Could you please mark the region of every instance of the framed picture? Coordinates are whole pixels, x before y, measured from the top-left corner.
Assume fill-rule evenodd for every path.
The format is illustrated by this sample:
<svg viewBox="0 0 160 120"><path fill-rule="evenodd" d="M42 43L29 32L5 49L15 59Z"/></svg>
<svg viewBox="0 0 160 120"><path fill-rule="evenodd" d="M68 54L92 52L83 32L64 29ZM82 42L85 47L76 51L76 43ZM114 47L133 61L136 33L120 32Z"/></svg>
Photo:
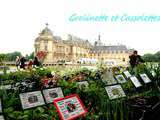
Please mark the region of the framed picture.
<svg viewBox="0 0 160 120"><path fill-rule="evenodd" d="M151 81L149 77L144 73L145 74L140 74L141 79L145 82L143 83L150 83Z"/></svg>
<svg viewBox="0 0 160 120"><path fill-rule="evenodd" d="M54 103L58 112L60 116L61 120L73 120L78 117L86 114L87 112L85 107L77 94L73 94L73 95L66 96L65 98L62 98L54 100Z"/></svg>
<svg viewBox="0 0 160 120"><path fill-rule="evenodd" d="M78 85L80 89L84 89L88 87L89 85L90 84L86 81L82 81L77 83L79 84Z"/></svg>
<svg viewBox="0 0 160 120"><path fill-rule="evenodd" d="M109 86L105 87L106 90L110 100L124 97L126 96L121 86L122 85L112 85L114 86Z"/></svg>
<svg viewBox="0 0 160 120"><path fill-rule="evenodd" d="M24 109L26 109L34 107L40 106L45 104L43 97L41 93L41 91L36 91L32 92L22 93L18 96L20 96L20 98L23 110Z"/></svg>
<svg viewBox="0 0 160 120"><path fill-rule="evenodd" d="M124 74L126 78L130 78L132 75L128 72L130 71L123 71Z"/></svg>
<svg viewBox="0 0 160 120"><path fill-rule="evenodd" d="M142 86L138 79L136 78L138 77L133 76L131 77L130 78L135 87L137 88Z"/></svg>
<svg viewBox="0 0 160 120"><path fill-rule="evenodd" d="M103 73L102 80L105 84L106 85L110 85L117 84L117 82L114 77L113 74L114 73L110 70L108 71L104 74Z"/></svg>
<svg viewBox="0 0 160 120"><path fill-rule="evenodd" d="M44 97L47 104L49 103L53 103L53 99L54 100L58 98L63 98L64 96L61 88L59 87L55 88L47 89L44 89L42 92Z"/></svg>
<svg viewBox="0 0 160 120"><path fill-rule="evenodd" d="M115 77L119 84L120 83L125 83L126 81L126 80L123 75L116 75Z"/></svg>
<svg viewBox="0 0 160 120"><path fill-rule="evenodd" d="M5 120L3 115L0 115L0 120Z"/></svg>
<svg viewBox="0 0 160 120"><path fill-rule="evenodd" d="M0 113L2 113L2 101L0 97Z"/></svg>

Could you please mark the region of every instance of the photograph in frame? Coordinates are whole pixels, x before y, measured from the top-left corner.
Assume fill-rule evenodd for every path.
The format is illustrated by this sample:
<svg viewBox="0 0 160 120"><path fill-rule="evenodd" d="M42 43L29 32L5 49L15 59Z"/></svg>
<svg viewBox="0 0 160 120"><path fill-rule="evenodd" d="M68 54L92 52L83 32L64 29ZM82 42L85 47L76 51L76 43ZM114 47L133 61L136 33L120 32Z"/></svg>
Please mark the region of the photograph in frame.
<svg viewBox="0 0 160 120"><path fill-rule="evenodd" d="M136 88L141 87L142 86L140 82L139 81L136 76L132 76L131 78L130 76L130 79Z"/></svg>
<svg viewBox="0 0 160 120"><path fill-rule="evenodd" d="M87 113L86 109L81 100L77 94L73 94L73 95L66 96L65 98L62 98L54 100L54 103L58 112L60 116L61 120L74 120L74 119Z"/></svg>
<svg viewBox="0 0 160 120"><path fill-rule="evenodd" d="M61 87L56 87L58 88L45 89L42 91L44 98L47 104L49 103L53 103L53 100L60 98L63 98L64 97Z"/></svg>
<svg viewBox="0 0 160 120"><path fill-rule="evenodd" d="M124 74L127 79L131 77L132 76L129 71L123 71Z"/></svg>
<svg viewBox="0 0 160 120"><path fill-rule="evenodd" d="M110 100L113 100L114 99L126 97L126 96L121 86L122 85L112 85L114 86L109 86L105 87L106 90Z"/></svg>
<svg viewBox="0 0 160 120"><path fill-rule="evenodd" d="M23 93L19 94L22 106L23 109L27 109L35 107L40 106L45 104L41 91L33 91L35 92L31 92Z"/></svg>
<svg viewBox="0 0 160 120"><path fill-rule="evenodd" d="M113 72L109 70L110 71L105 72L105 74L103 74L102 78L102 82L106 85L110 85L117 84L117 82L114 77L113 74Z"/></svg>
<svg viewBox="0 0 160 120"><path fill-rule="evenodd" d="M144 73L145 74L140 74L140 76L144 83L150 83L151 81L149 77Z"/></svg>
<svg viewBox="0 0 160 120"><path fill-rule="evenodd" d="M120 83L125 83L126 81L126 80L123 75L116 75L115 77L119 84Z"/></svg>

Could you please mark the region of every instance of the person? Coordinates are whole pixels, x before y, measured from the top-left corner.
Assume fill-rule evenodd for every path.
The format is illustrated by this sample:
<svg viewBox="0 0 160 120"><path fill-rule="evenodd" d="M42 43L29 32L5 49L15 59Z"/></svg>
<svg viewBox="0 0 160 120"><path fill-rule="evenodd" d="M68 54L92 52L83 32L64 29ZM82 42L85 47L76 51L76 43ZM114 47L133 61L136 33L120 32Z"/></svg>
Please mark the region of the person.
<svg viewBox="0 0 160 120"><path fill-rule="evenodd" d="M19 69L20 59L20 57L18 56L16 56L16 65L17 69Z"/></svg>
<svg viewBox="0 0 160 120"><path fill-rule="evenodd" d="M35 56L33 63L34 67L36 67L40 66L40 63L37 57Z"/></svg>
<svg viewBox="0 0 160 120"><path fill-rule="evenodd" d="M20 68L25 69L25 64L26 60L25 57L22 56L20 59Z"/></svg>
<svg viewBox="0 0 160 120"><path fill-rule="evenodd" d="M140 57L142 56L138 55L138 51L135 50L134 52L133 50L133 54L129 56L130 61L129 61L131 68L131 73L135 75L137 74L137 67L140 63L144 63L145 61Z"/></svg>
<svg viewBox="0 0 160 120"><path fill-rule="evenodd" d="M28 69L31 69L33 64L33 62L31 58L28 63Z"/></svg>

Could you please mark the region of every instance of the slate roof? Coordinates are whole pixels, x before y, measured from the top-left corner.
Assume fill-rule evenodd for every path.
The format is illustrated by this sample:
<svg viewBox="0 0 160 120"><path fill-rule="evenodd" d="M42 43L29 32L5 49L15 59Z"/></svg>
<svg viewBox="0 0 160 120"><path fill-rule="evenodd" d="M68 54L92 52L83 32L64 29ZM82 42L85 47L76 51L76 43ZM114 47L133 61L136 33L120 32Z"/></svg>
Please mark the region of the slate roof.
<svg viewBox="0 0 160 120"><path fill-rule="evenodd" d="M93 52L107 51L105 52L109 51L128 51L127 47L124 45L112 45L110 46L95 46L90 50Z"/></svg>

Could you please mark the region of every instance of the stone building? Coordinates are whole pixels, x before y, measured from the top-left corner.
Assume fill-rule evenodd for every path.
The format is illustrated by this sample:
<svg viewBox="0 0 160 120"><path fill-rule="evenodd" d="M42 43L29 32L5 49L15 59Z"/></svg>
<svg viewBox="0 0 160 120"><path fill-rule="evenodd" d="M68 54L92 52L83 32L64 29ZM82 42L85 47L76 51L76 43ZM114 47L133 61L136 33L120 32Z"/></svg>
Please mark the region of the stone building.
<svg viewBox="0 0 160 120"><path fill-rule="evenodd" d="M104 60L102 61L109 60L115 60L118 62L122 62L127 63L129 59L130 50L124 45L120 45L108 46L103 45L100 40L100 35L98 41L96 41L94 45L90 45L92 44L87 40L84 40L75 36L69 35L68 34L68 38L66 40L62 40L62 38L57 36L54 36L52 32L48 27L48 25L47 24L45 28L44 28L36 39L35 42L35 53L40 52L38 51L43 51L47 52L47 55L44 60L44 64L51 64L56 62L60 60L70 61L75 63L81 59L81 58L96 59L99 61Z"/></svg>

